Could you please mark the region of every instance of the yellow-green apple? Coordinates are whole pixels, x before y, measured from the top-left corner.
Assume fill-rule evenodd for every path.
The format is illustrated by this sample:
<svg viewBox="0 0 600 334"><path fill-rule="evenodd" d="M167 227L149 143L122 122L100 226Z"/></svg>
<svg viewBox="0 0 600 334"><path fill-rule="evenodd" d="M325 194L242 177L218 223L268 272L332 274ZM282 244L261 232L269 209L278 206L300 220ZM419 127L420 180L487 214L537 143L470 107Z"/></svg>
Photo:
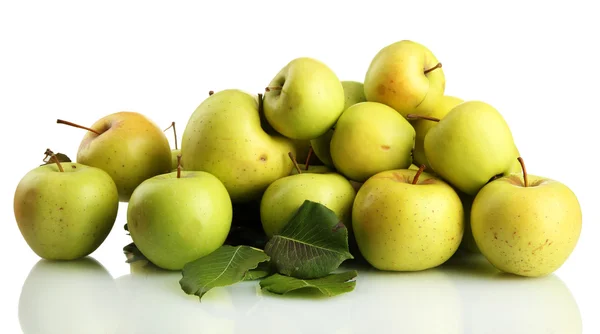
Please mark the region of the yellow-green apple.
<svg viewBox="0 0 600 334"><path fill-rule="evenodd" d="M133 191L141 182L153 176L171 171L171 151L168 140L162 130L150 119L138 112L123 111L108 115L98 120L89 128L81 126L62 120L56 122L82 128L88 130L81 141L77 154L77 162L86 165L99 168L107 172L113 179L118 188L120 202L127 202Z"/></svg>
<svg viewBox="0 0 600 334"><path fill-rule="evenodd" d="M411 114L422 114L424 110L430 110L444 93L445 89L445 76L440 63L431 50L419 43L408 40L402 40L388 45L381 49L372 60L366 73L364 81L364 90L367 101L379 102L390 106L404 116Z"/></svg>
<svg viewBox="0 0 600 334"><path fill-rule="evenodd" d="M345 111L338 121L330 145L332 159L335 167L341 174L354 181L363 182L376 173L387 170L408 168L412 162L411 155L415 139L415 130L409 122L392 108L384 104L373 102L362 102L352 106Z"/></svg>
<svg viewBox="0 0 600 334"><path fill-rule="evenodd" d="M344 89L337 75L324 63L315 59L307 57L300 57L292 60L277 73L266 89L264 101L264 113L267 121L276 131L289 138L310 140L321 136L331 129L343 111L344 103Z"/></svg>
<svg viewBox="0 0 600 334"><path fill-rule="evenodd" d="M110 175L101 169L71 162L40 165L29 171L20 181L14 194L14 213L20 232L31 249L42 258L52 260L73 260L85 257L95 251L104 241L113 227L117 215L119 203L117 187Z"/></svg>
<svg viewBox="0 0 600 334"><path fill-rule="evenodd" d="M424 270L439 266L448 260L458 249L464 233L464 217L462 204L455 190L441 179L423 172L406 169L383 171L368 179L357 192L352 211L352 226L356 242L363 257L376 269L390 271L415 271Z"/></svg>
<svg viewBox="0 0 600 334"><path fill-rule="evenodd" d="M291 151L296 155L296 150L291 140L280 135L268 135L261 126L259 112L259 99L245 92L235 89L227 89L213 94L203 101L191 115L183 134L181 146L182 164L187 171L203 171L213 174L225 185L234 203L259 199L266 187L274 181L291 173L293 165L287 154Z"/></svg>
<svg viewBox="0 0 600 334"><path fill-rule="evenodd" d="M231 227L232 219L232 203L226 188L220 180L210 173L199 171L179 171L158 175L143 182L135 190L128 205L127 218L128 229L136 246L147 259L158 267L169 270L181 270L185 264L211 253L224 244Z"/></svg>
<svg viewBox="0 0 600 334"><path fill-rule="evenodd" d="M471 222L473 236L480 251L498 270L516 275L533 277L544 276L552 273L562 266L576 247L582 228L582 212L577 197L571 189L561 182L545 177L528 175L523 163L523 175L513 174L496 179L485 185L477 194L472 205Z"/></svg>

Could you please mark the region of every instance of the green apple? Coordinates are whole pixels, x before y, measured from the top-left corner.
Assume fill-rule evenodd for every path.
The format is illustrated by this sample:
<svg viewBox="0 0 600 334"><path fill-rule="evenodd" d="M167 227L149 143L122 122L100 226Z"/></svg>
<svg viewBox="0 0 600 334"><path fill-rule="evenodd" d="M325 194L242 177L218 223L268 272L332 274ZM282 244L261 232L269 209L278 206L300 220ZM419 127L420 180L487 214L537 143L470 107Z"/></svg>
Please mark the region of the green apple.
<svg viewBox="0 0 600 334"><path fill-rule="evenodd" d="M177 138L176 130L175 126L175 122L172 122L170 126L164 130L165 132L170 129L172 128L173 129L174 139L174 143L175 149L171 149L171 171L176 171L180 162L179 157L181 153L181 149L178 149Z"/></svg>
<svg viewBox="0 0 600 334"><path fill-rule="evenodd" d="M326 65L318 60L302 56L291 61L271 80L264 99L264 113L268 122L276 131L289 138L310 140L319 137L332 128L344 109L344 89L336 74Z"/></svg>
<svg viewBox="0 0 600 334"><path fill-rule="evenodd" d="M377 53L370 64L364 79L364 90L367 101L379 102L388 105L396 110L405 117L409 114L423 114L423 111L430 110L444 94L445 88L445 76L440 63L431 51L423 45L413 41L403 40L386 46Z"/></svg>
<svg viewBox="0 0 600 334"><path fill-rule="evenodd" d="M415 130L409 122L392 108L384 104L373 102L363 102L354 105L347 109L338 120L330 145L332 158L335 168L342 174L351 180L363 182L376 173L387 170L408 168L412 162L411 155L415 139Z"/></svg>
<svg viewBox="0 0 600 334"><path fill-rule="evenodd" d="M433 127L428 131L424 139L424 149L427 160L433 171L461 191L469 195L474 195L488 182L494 177L507 173L514 164L515 145L510 128L500 113L493 107L485 102L477 101L468 101L460 104L455 107Z"/></svg>
<svg viewBox="0 0 600 334"><path fill-rule="evenodd" d="M31 249L42 258L52 260L73 260L85 257L95 251L105 240L112 228L116 219L119 204L117 187L110 175L101 169L71 162L56 164L48 164L32 169L20 180L14 195L14 213L20 232Z"/></svg>
<svg viewBox="0 0 600 334"><path fill-rule="evenodd" d="M120 202L127 202L133 191L141 182L153 176L171 171L171 151L168 140L163 132L155 123L145 116L136 112L123 111L108 115L98 120L89 129L69 122L58 120L57 122L87 129L89 130L84 136L80 144L77 154L77 162L82 164L99 168L107 172L113 179L118 188Z"/></svg>
<svg viewBox="0 0 600 334"><path fill-rule="evenodd" d="M188 171L204 171L215 175L226 187L234 203L259 199L265 189L274 181L291 173L293 165L287 154L292 151L296 156L296 150L291 140L279 135L268 135L261 126L259 112L259 100L248 93L233 88L214 93L201 103L190 117L182 137L181 149L182 163Z"/></svg>
<svg viewBox="0 0 600 334"><path fill-rule="evenodd" d="M426 165L428 171L431 169L426 158L424 148L424 139L429 130L438 123L424 119L417 119L411 122L416 132L415 145L413 153L413 160L418 165ZM447 113L457 105L465 101L453 96L443 95L431 110L423 111L426 116L434 117L441 120Z"/></svg>
<svg viewBox="0 0 600 334"><path fill-rule="evenodd" d="M523 167L523 175L513 174L496 179L484 186L477 194L472 205L471 218L471 225L474 239L482 254L500 271L522 276L536 277L548 275L560 268L576 247L582 228L582 211L576 195L563 183L544 177L527 174Z"/></svg>
<svg viewBox="0 0 600 334"><path fill-rule="evenodd" d="M376 269L390 271L419 271L439 266L448 260L458 249L464 233L464 216L462 204L459 197L452 187L442 180L426 173L407 169L383 171L368 179L357 192L352 211L352 226L357 244L362 255Z"/></svg>
<svg viewBox="0 0 600 334"><path fill-rule="evenodd" d="M199 171L179 171L153 177L141 183L132 195L128 205L127 218L128 229L135 244L142 254L158 267L169 270L181 270L185 264L211 253L224 244L232 224L232 203L226 188L220 180L210 173Z"/></svg>
<svg viewBox="0 0 600 334"><path fill-rule="evenodd" d="M311 140L310 142L315 154L323 164L330 167L334 167L330 152L330 146L331 138L333 135L333 128L327 131L326 133L319 137ZM366 99L364 95L364 86L361 82L351 81L341 81L344 91L345 102L344 107L344 111L353 105L362 102L366 102Z"/></svg>
<svg viewBox="0 0 600 334"><path fill-rule="evenodd" d="M268 187L263 196L260 204L261 222L266 235L270 238L281 230L290 220L305 200L309 200L320 203L336 213L338 217L348 228L351 224L351 210L355 195L354 189L347 179L336 173L319 174L313 173L303 173L284 177L274 182Z"/></svg>

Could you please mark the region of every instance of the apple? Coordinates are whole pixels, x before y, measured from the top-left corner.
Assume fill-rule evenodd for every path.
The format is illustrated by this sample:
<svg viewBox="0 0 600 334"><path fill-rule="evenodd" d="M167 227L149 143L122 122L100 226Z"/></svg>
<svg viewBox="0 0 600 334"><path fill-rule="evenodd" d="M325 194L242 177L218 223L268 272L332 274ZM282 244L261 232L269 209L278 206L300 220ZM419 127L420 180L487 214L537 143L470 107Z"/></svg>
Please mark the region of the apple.
<svg viewBox="0 0 600 334"><path fill-rule="evenodd" d="M269 135L261 126L259 108L263 96L255 97L238 89L227 89L213 94L204 100L191 115L183 134L181 144L182 164L187 171L204 171L216 176L226 187L233 202L238 203L258 200L268 185L274 181L291 173L293 165L288 156L288 152L297 153L291 140L280 135Z"/></svg>
<svg viewBox="0 0 600 334"><path fill-rule="evenodd" d="M474 195L487 183L495 177L507 174L514 164L516 148L510 128L500 113L493 107L485 102L477 101L467 101L457 105L440 120L435 118L429 119L439 122L426 133L424 140L424 149L427 160L433 171L460 191L468 195ZM413 115L407 117L412 119Z"/></svg>
<svg viewBox="0 0 600 334"><path fill-rule="evenodd" d="M383 103L393 108L405 117L409 114L422 114L424 110L430 110L444 94L445 88L445 76L439 61L429 49L420 43L408 40L402 40L386 46L379 51L372 60L366 73L364 81L364 90L367 101Z"/></svg>
<svg viewBox="0 0 600 334"><path fill-rule="evenodd" d="M352 226L356 242L361 253L367 262L377 269L387 271L419 271L436 267L447 261L457 250L461 242L464 231L463 207L460 198L451 186L442 180L426 173L421 169L417 171L405 169L384 171L374 175L365 182L357 193L352 210Z"/></svg>
<svg viewBox="0 0 600 334"><path fill-rule="evenodd" d="M14 196L14 213L19 229L27 244L39 257L50 260L73 260L85 257L95 251L104 241L115 223L119 204L117 187L110 175L101 169L73 162L61 163L56 160L56 164L48 164L36 167L25 174L18 184ZM47 154L54 155L48 149Z"/></svg>
<svg viewBox="0 0 600 334"><path fill-rule="evenodd" d="M99 168L107 172L113 179L118 188L120 202L127 202L133 191L141 182L153 176L171 171L171 151L168 140L162 130L152 120L137 112L123 111L108 115L98 120L89 128L58 119L57 123L74 126L88 130L81 142L77 154L77 162L86 165Z"/></svg>
<svg viewBox="0 0 600 334"><path fill-rule="evenodd" d="M548 275L560 268L568 258L576 246L582 229L582 214L580 205L576 196L571 189L561 182L545 177L528 175L524 165L523 159L519 157L522 167L522 175L513 174L496 179L485 185L478 193L473 202L471 212L471 227L475 241L482 254L500 271L521 276L536 277Z"/></svg>
<svg viewBox="0 0 600 334"><path fill-rule="evenodd" d="M360 182L364 181L376 173L386 170L408 168L412 162L411 152L414 146L415 130L409 122L392 108L384 104L373 102L362 102L352 106L345 111L338 121L332 137L330 146L331 156L336 170L349 179Z"/></svg>
<svg viewBox="0 0 600 334"><path fill-rule="evenodd" d="M289 138L310 140L319 137L332 128L344 109L344 89L336 74L325 64L315 59L307 57L301 57L291 61L277 73L270 83L266 90L264 101L264 113L267 121L276 131Z"/></svg>
<svg viewBox="0 0 600 334"><path fill-rule="evenodd" d="M183 171L179 171L166 174L158 175L143 182L135 190L128 205L127 218L129 232L136 246L147 259L158 267L169 270L181 270L185 264L211 253L224 244L230 230L232 221L232 203L226 188L220 180L210 173L199 171Z"/></svg>

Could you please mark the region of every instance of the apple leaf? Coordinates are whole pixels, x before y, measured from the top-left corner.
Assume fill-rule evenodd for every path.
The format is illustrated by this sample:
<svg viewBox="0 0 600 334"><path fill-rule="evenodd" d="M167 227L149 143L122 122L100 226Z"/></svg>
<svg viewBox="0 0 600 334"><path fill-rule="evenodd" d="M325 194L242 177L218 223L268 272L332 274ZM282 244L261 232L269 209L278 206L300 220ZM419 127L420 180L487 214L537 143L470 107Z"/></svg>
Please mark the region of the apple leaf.
<svg viewBox="0 0 600 334"><path fill-rule="evenodd" d="M59 162L72 162L72 161L66 154L60 153L56 153L55 155ZM54 164L56 163L54 159L50 159L48 155L46 160L45 158L44 160L44 164L40 165L42 166L50 164Z"/></svg>
<svg viewBox="0 0 600 334"><path fill-rule="evenodd" d="M284 275L302 279L312 279L326 276L339 267L342 262L353 257L349 251L348 232L344 224L340 222L334 212L322 204L306 200L291 219L278 234L274 235L265 246L265 253L271 257L271 261L279 273Z"/></svg>
<svg viewBox="0 0 600 334"><path fill-rule="evenodd" d="M132 242L124 247L123 251L126 257L127 258L126 263L132 263L138 261L147 261L149 262L145 256L139 250L136 245Z"/></svg>
<svg viewBox="0 0 600 334"><path fill-rule="evenodd" d="M331 274L321 278L306 280L296 278L278 274L275 274L260 281L260 288L276 294L285 294L292 291L306 289L315 290L326 296L331 297L354 290L357 281L351 280L357 276L357 271L354 270L335 274Z"/></svg>
<svg viewBox="0 0 600 334"><path fill-rule="evenodd" d="M212 253L186 264L182 271L182 277L179 282L182 290L189 295L197 295L200 299L212 288L231 285L243 280L249 271L256 268L262 262L269 261L269 256L259 249L242 245L238 246L224 245Z"/></svg>
<svg viewBox="0 0 600 334"><path fill-rule="evenodd" d="M258 264L257 268L248 271L245 275L243 279L245 281L249 281L261 279L270 275L274 272L272 266L271 268L270 262L262 262Z"/></svg>

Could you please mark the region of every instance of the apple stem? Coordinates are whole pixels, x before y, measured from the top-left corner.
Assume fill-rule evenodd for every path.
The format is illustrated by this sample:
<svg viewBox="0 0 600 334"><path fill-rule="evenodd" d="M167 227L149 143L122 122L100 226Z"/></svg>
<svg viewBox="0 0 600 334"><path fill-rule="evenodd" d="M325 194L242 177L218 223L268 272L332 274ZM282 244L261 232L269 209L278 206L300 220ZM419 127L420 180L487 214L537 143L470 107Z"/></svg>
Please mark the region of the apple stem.
<svg viewBox="0 0 600 334"><path fill-rule="evenodd" d="M419 176L420 176L425 169L427 167L423 164L422 164L416 173L414 178L413 179L412 183L413 185L417 184Z"/></svg>
<svg viewBox="0 0 600 334"><path fill-rule="evenodd" d="M281 90L282 88L283 87L274 86L272 87L267 87L266 86L265 91L268 92L276 90Z"/></svg>
<svg viewBox="0 0 600 334"><path fill-rule="evenodd" d="M101 133L93 129L76 124L71 122L59 119L57 119L57 123L59 124L63 124L78 128L86 130L94 133L98 135L102 134Z"/></svg>
<svg viewBox="0 0 600 334"><path fill-rule="evenodd" d="M163 131L164 132L170 129L171 128L173 128L173 131L175 139L175 147L176 151L178 149L177 138L176 130L175 126L175 122L172 122L170 126Z"/></svg>
<svg viewBox="0 0 600 334"><path fill-rule="evenodd" d="M299 175L300 174L302 173L301 169L298 164L295 158L294 157L292 152L288 152L288 155L292 161Z"/></svg>
<svg viewBox="0 0 600 334"><path fill-rule="evenodd" d="M212 91L211 89L208 94L210 95L208 96L212 96L214 93L213 89Z"/></svg>
<svg viewBox="0 0 600 334"><path fill-rule="evenodd" d="M409 120L419 120L419 119L432 121L437 122L441 121L440 120L439 118L435 118L435 117L421 115L413 114L409 114L405 117Z"/></svg>
<svg viewBox="0 0 600 334"><path fill-rule="evenodd" d="M432 71L439 68L442 68L442 64L440 63L437 64L433 67L424 71L424 74L427 74Z"/></svg>
<svg viewBox="0 0 600 334"><path fill-rule="evenodd" d="M310 145L306 160L305 161L305 170L307 170L309 169L309 165L310 161L313 151L312 145L311 147Z"/></svg>
<svg viewBox="0 0 600 334"><path fill-rule="evenodd" d="M49 149L46 149L45 153L45 157L42 161L47 162L48 157L49 157L54 160L54 161L57 165L60 172L64 172L64 170L59 160L56 156L54 152Z"/></svg>
<svg viewBox="0 0 600 334"><path fill-rule="evenodd" d="M180 153L177 157L178 164L177 169L177 178L180 178L181 176L181 159L182 155Z"/></svg>
<svg viewBox="0 0 600 334"><path fill-rule="evenodd" d="M522 170L524 183L524 187L528 187L528 178L526 169L524 161L522 157L519 157L517 158L521 166Z"/></svg>

